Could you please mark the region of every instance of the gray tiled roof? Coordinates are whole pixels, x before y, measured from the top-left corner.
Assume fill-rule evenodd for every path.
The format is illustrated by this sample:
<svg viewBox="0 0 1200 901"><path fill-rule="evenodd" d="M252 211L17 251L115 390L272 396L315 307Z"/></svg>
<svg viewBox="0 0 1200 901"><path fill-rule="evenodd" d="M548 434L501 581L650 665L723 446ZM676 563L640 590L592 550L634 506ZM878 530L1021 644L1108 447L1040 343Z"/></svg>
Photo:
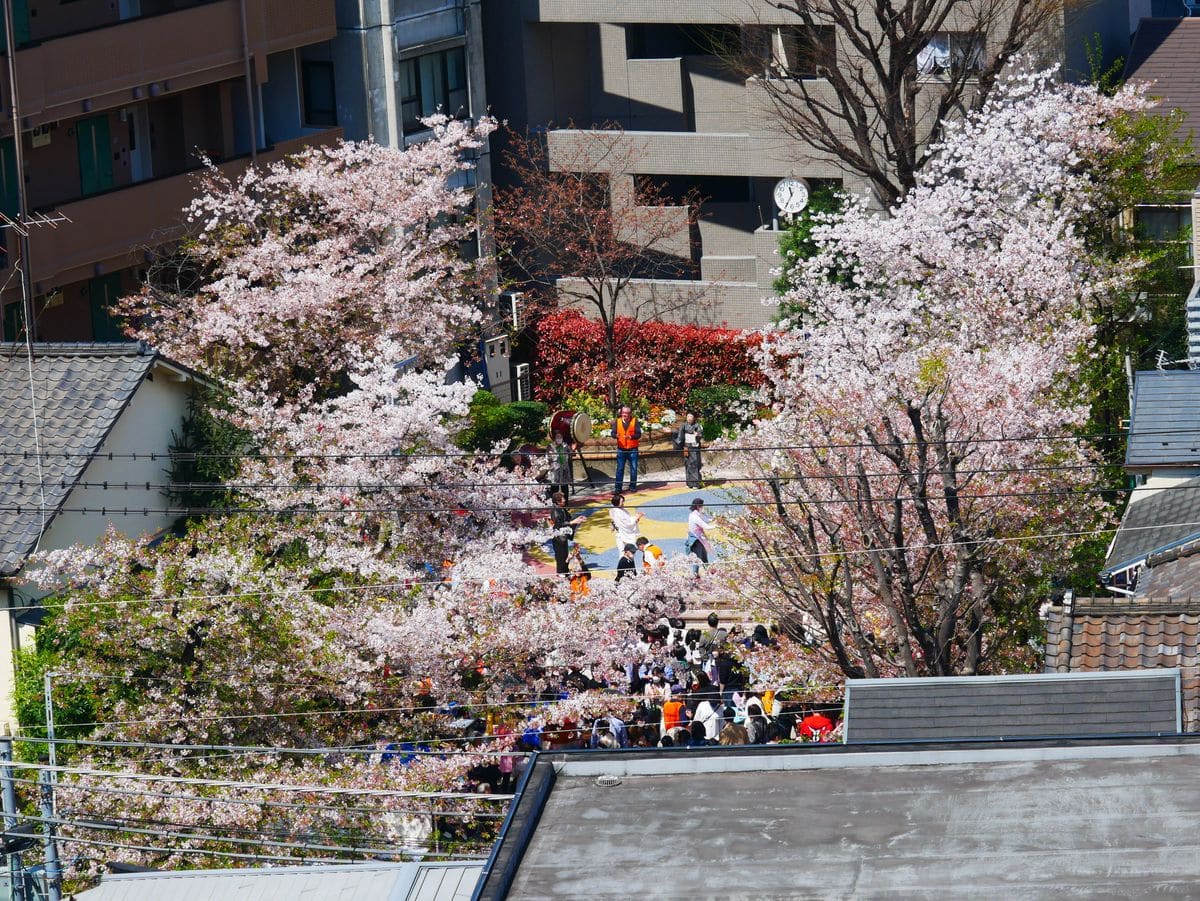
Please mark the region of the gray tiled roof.
<svg viewBox="0 0 1200 901"><path fill-rule="evenodd" d="M1200 597L1200 537L1147 557L1145 567L1137 577L1135 596L1141 597L1150 596L1163 599Z"/></svg>
<svg viewBox="0 0 1200 901"><path fill-rule="evenodd" d="M78 895L79 901L294 901L298 899L345 899L355 901L469 901L483 866L482 861L465 861L444 862L374 863L194 871L171 871L105 875L99 886Z"/></svg>
<svg viewBox="0 0 1200 901"><path fill-rule="evenodd" d="M1113 571L1137 562L1152 553L1185 543L1200 534L1200 476L1180 483L1162 488L1147 497L1139 497L1137 492L1133 493L1105 563L1105 571Z"/></svg>
<svg viewBox="0 0 1200 901"><path fill-rule="evenodd" d="M1190 18L1144 18L1140 22L1133 39L1124 73L1125 79L1134 82L1154 82L1151 95L1164 98L1164 109L1178 108L1187 113L1181 132L1185 135L1195 129L1200 121L1200 81L1197 77L1196 62L1200 57L1200 19Z"/></svg>
<svg viewBox="0 0 1200 901"><path fill-rule="evenodd" d="M0 474L4 500L0 514L0 576L17 572L42 534L42 492L44 488L47 526L64 502L92 456L104 441L158 355L143 344L34 344L32 391L37 403L38 436L42 453L40 483L28 362L24 344L0 343L0 421L2 428Z"/></svg>
<svg viewBox="0 0 1200 901"><path fill-rule="evenodd" d="M1200 370L1152 370L1136 372L1126 456L1126 466L1200 465Z"/></svg>
<svg viewBox="0 0 1200 901"><path fill-rule="evenodd" d="M1177 671L1160 670L1153 673L1069 675L1049 674L1008 676L848 680L846 684L845 742L871 741L985 739L1172 732L1178 731L1179 704Z"/></svg>

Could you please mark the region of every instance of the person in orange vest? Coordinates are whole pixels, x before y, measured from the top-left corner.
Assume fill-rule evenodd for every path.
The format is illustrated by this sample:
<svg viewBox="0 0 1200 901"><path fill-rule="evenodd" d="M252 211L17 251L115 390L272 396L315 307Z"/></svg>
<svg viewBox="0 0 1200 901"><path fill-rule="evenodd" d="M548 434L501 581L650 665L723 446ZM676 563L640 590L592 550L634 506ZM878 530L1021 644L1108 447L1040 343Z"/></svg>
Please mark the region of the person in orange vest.
<svg viewBox="0 0 1200 901"><path fill-rule="evenodd" d="M630 483L630 491L636 491L638 475L638 449L642 432L641 427L630 406L626 405L621 407L619 417L614 421L610 436L617 440L617 451L614 493L621 494L626 465L631 466Z"/></svg>

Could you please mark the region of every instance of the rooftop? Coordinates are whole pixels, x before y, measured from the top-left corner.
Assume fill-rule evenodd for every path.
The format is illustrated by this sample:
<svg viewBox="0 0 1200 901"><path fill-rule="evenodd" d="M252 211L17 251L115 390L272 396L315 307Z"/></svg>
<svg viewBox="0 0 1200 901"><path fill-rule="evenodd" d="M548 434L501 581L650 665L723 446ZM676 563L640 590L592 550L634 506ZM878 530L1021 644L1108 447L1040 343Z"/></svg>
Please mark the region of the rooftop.
<svg viewBox="0 0 1200 901"><path fill-rule="evenodd" d="M0 343L0 421L6 425L0 463L0 482L4 487L5 509L0 511L0 576L16 573L73 489L94 453L99 449L151 368L162 359L156 352L139 343L34 344L31 363L24 344ZM36 400L38 429L34 428L33 404Z"/></svg>
<svg viewBox="0 0 1200 901"><path fill-rule="evenodd" d="M979 897L1056 897L1097 893L1120 898L1152 892L1189 894L1194 889L1195 861L1200 853L1200 794L1194 789L1200 742L1174 738L1113 742L1032 742L890 746L805 746L543 754L537 756L478 894L480 899L786 897L809 896L944 897L950 887L968 887Z"/></svg>
<svg viewBox="0 0 1200 901"><path fill-rule="evenodd" d="M1174 732L1180 730L1179 671L1166 669L1146 672L1054 674L928 678L854 679L846 681L844 725L846 743L879 741L985 739Z"/></svg>
<svg viewBox="0 0 1200 901"><path fill-rule="evenodd" d="M1145 467L1171 465L1200 465L1200 370L1151 370L1136 372L1127 445L1126 467ZM1200 40L1200 26L1188 29ZM1191 60L1200 58L1200 44ZM1200 81L1189 73L1189 78L1195 80L1200 91ZM1200 23L1199 19L1187 20Z"/></svg>
<svg viewBox="0 0 1200 901"><path fill-rule="evenodd" d="M1200 535L1200 476L1180 483L1156 489L1152 493L1135 490L1130 494L1129 502L1106 559L1104 571L1109 572L1120 570L1143 560L1152 554L1183 545Z"/></svg>
<svg viewBox="0 0 1200 901"><path fill-rule="evenodd" d="M1050 606L1047 617L1046 671L1062 673L1170 669L1178 668L1181 672L1182 714L1184 731L1196 731L1200 725L1200 598L1128 597L1076 598L1069 607L1059 604Z"/></svg>

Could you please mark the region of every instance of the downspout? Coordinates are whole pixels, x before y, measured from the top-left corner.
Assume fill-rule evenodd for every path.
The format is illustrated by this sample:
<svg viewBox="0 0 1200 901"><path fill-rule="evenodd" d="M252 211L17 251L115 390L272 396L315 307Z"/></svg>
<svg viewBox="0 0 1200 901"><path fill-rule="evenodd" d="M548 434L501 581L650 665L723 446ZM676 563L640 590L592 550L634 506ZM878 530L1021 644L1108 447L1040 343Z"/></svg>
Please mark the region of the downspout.
<svg viewBox="0 0 1200 901"><path fill-rule="evenodd" d="M257 130L254 99L254 91L251 52L248 36L246 0L239 1L242 38L243 58L245 74L246 95L248 107L248 119L251 149L250 153L252 166L257 163Z"/></svg>

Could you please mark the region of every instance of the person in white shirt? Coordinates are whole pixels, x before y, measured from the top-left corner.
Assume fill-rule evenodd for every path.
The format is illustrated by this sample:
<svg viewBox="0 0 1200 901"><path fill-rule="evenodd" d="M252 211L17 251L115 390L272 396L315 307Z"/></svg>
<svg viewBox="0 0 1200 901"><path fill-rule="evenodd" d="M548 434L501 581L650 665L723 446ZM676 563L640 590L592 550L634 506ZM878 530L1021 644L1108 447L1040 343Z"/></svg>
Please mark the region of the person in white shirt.
<svg viewBox="0 0 1200 901"><path fill-rule="evenodd" d="M692 720L703 725L705 732L705 740L715 744L724 725L724 715L710 700L702 700L697 705Z"/></svg>
<svg viewBox="0 0 1200 901"><path fill-rule="evenodd" d="M708 564L710 556L711 546L707 538L707 531L715 526L715 517L711 519L706 518L703 512L704 502L702 498L695 498L691 504L688 520L688 536L686 546L689 553L697 557L701 563ZM699 563L693 567L694 574L699 575Z"/></svg>
<svg viewBox="0 0 1200 901"><path fill-rule="evenodd" d="M624 507L625 498L623 494L618 493L613 496L610 512L612 527L615 533L615 545L619 554L623 552L626 545L636 545L638 534L638 522L643 518L643 514L639 512L629 512Z"/></svg>

